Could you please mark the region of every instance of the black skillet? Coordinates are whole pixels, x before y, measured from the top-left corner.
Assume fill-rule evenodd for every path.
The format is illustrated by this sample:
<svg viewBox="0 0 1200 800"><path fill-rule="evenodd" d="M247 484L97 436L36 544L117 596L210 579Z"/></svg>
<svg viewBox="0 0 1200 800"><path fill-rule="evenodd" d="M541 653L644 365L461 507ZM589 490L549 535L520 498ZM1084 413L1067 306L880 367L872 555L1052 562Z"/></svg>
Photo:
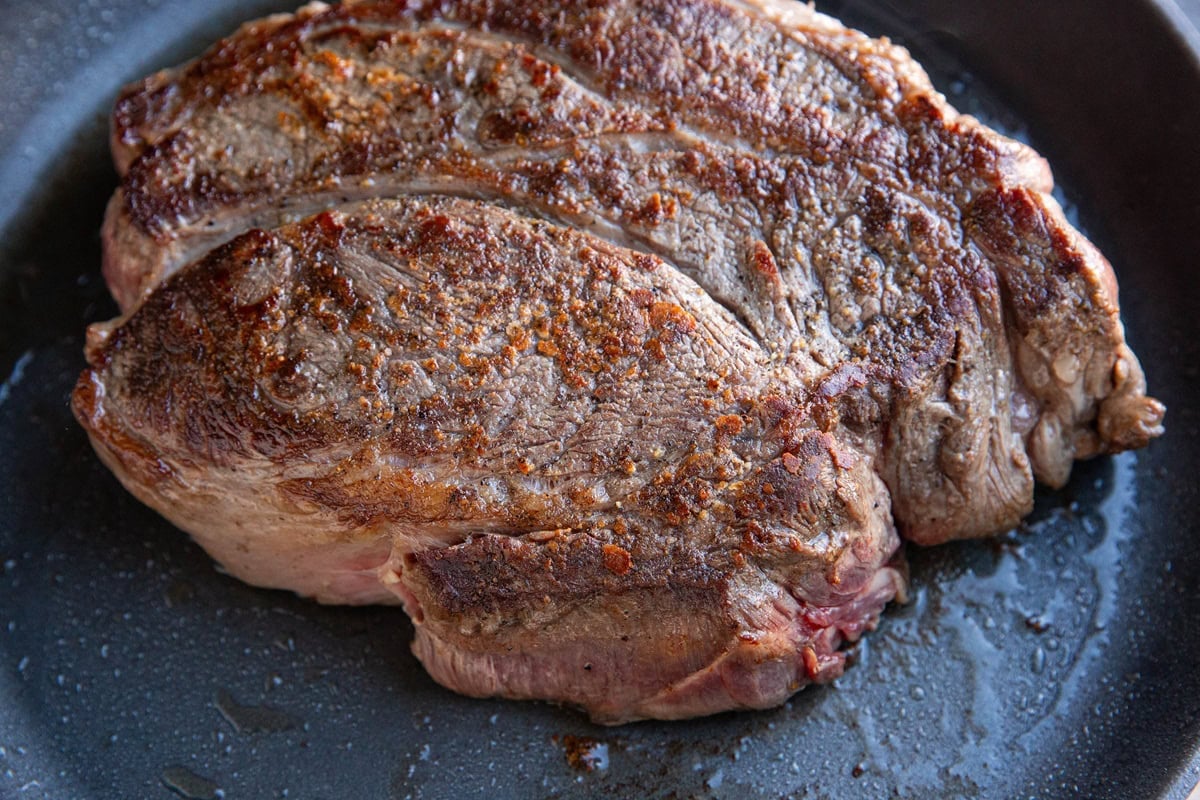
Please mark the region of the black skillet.
<svg viewBox="0 0 1200 800"><path fill-rule="evenodd" d="M67 409L67 394L80 368L83 326L114 313L99 276L98 226L114 181L105 141L107 109L122 82L190 56L244 19L289 7L287 0L115 0L85 3L0 1L0 376L0 700L0 798L170 798L171 793L233 798L694 797L1186 797L1200 776L1200 549L1197 538L1200 358L1200 69L1195 30L1170 0L888 0L831 0L817 5L874 34L886 34L909 46L957 104L1029 140L1049 156L1082 225L1117 265L1129 337L1144 361L1153 392L1169 405L1168 435L1145 452L1080 465L1065 491L1042 492L1030 523L995 541L912 551L913 601L889 611L879 630L854 650L854 665L836 685L803 691L781 710L680 723L598 729L571 712L542 705L462 699L432 684L406 649L412 628L399 610L322 608L284 593L254 590L220 574L197 547L126 495L95 459Z"/></svg>

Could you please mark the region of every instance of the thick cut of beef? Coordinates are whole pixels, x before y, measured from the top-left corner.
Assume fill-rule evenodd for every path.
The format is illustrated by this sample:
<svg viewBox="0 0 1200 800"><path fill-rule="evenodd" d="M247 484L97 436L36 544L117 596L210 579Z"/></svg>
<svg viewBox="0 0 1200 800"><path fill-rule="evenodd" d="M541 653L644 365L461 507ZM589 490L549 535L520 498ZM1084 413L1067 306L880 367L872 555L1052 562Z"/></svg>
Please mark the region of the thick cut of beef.
<svg viewBox="0 0 1200 800"><path fill-rule="evenodd" d="M187 66L154 75L122 92L114 114L113 153L123 179L104 221L105 273L124 316L93 329L73 405L101 455L132 492L193 535L236 576L335 602L402 602L417 624L416 653L439 681L470 694L544 698L581 705L600 721L685 716L778 703L802 684L840 672L839 642L860 635L904 584L892 560L901 535L923 544L1000 532L1030 510L1035 479L1061 486L1074 459L1141 446L1161 432L1162 406L1146 396L1142 370L1124 340L1111 267L1050 200L1050 171L1034 152L953 111L903 49L855 33L804 5L766 0L557 0L533 5L515 0L361 0L252 22Z"/></svg>
<svg viewBox="0 0 1200 800"><path fill-rule="evenodd" d="M654 258L476 201L413 199L366 202L275 230L248 232L166 281L118 329L98 335L75 404L104 458L139 497L191 533L235 575L335 602L403 602L418 625L417 652L437 678L467 693L549 698L581 704L601 720L686 716L722 708L776 705L803 683L840 672L839 641L867 627L903 582L887 562L897 545L884 486L864 454L817 426L830 405L766 352L690 279Z"/></svg>

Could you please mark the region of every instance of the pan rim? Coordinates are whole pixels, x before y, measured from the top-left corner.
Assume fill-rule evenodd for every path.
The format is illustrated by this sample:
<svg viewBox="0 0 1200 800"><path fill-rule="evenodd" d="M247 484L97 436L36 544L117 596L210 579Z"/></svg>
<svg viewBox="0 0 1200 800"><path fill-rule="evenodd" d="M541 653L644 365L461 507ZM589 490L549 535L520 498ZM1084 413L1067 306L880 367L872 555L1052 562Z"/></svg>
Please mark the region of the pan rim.
<svg viewBox="0 0 1200 800"><path fill-rule="evenodd" d="M52 104L63 107L55 114L49 107L43 108L20 128L11 145L0 152L0 185L22 187L12 206L0 201L0 241L7 243L24 223L24 208L29 198L39 195L39 178L52 168L55 154L71 146L71 142L88 126L87 121L98 107L108 108L108 100L82 87L55 99ZM1194 71L1192 79L1200 81L1200 31L1195 20L1186 13L1176 0L1147 0L1147 5L1153 8L1175 33L1179 43L1189 55ZM14 152L27 141L43 138L50 129L56 131L57 140L45 147L44 157L22 173L25 177L13 178L8 168ZM1194 742L1191 749L1191 755L1182 762L1166 793L1170 797L1188 797L1200 777L1200 742ZM106 76L119 71L127 71L136 61L125 62L109 53L97 60L110 66ZM137 57L136 63L154 62L174 44L168 43L159 51ZM77 120L74 126L59 126L54 123L66 117ZM85 111L75 107L76 102L87 104L88 97L92 103ZM118 82L109 84L110 94L118 89ZM192 33L184 33L178 37L180 41L190 38ZM197 21L205 15L200 10L196 15Z"/></svg>

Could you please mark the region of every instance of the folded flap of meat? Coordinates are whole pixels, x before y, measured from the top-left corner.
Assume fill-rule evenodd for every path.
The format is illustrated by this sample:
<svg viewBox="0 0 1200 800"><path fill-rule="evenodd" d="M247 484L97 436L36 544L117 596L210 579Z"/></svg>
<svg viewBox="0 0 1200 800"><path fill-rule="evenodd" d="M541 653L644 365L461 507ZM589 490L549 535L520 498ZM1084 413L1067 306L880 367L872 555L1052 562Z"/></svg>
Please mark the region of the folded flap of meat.
<svg viewBox="0 0 1200 800"><path fill-rule="evenodd" d="M139 497L195 536L232 573L256 584L291 588L330 602L405 602L420 630L416 649L437 679L466 692L539 696L573 703L608 721L776 704L805 682L840 672L839 641L870 626L902 581L878 578L897 546L886 489L863 454L818 427L808 390L689 279L658 259L476 201L433 198L366 202L277 229L246 233L171 278L119 325L96 332L74 403L98 450ZM597 653L588 692L563 675L556 689L538 677L552 664L584 654L640 625L643 631L625 658ZM719 662L727 692L666 691ZM804 615L818 606L851 610L835 624ZM497 660L513 646L524 654L514 662Z"/></svg>

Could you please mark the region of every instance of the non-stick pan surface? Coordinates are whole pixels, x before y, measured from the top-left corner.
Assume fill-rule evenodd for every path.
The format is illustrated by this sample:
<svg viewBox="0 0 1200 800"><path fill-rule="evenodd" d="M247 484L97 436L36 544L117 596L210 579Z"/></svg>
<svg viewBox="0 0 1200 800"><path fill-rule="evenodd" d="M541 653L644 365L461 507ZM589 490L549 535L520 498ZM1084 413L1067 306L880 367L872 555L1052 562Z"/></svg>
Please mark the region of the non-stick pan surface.
<svg viewBox="0 0 1200 800"><path fill-rule="evenodd" d="M399 610L325 608L284 593L256 590L220 574L197 546L128 496L96 460L68 410L67 395L80 368L83 327L115 313L99 276L98 224L115 180L106 149L106 111L122 82L193 55L242 20L290 6L285 0L28 1L0 3L0 376L0 632L0 798L169 798L172 790L198 797L258 798L683 797L1185 797L1200 776L1200 502L1200 408L1200 77L1193 33L1178 6L1128 0L828 1L818 7L910 46L954 102L1027 139L1049 156L1078 219L1117 266L1129 338L1145 363L1152 391L1169 405L1168 434L1144 452L1080 465L1066 490L1042 493L1029 524L997 540L910 551L914 592L854 652L854 666L833 686L806 689L780 710L679 723L598 729L573 712L542 705L464 699L434 685L407 651L412 627Z"/></svg>

